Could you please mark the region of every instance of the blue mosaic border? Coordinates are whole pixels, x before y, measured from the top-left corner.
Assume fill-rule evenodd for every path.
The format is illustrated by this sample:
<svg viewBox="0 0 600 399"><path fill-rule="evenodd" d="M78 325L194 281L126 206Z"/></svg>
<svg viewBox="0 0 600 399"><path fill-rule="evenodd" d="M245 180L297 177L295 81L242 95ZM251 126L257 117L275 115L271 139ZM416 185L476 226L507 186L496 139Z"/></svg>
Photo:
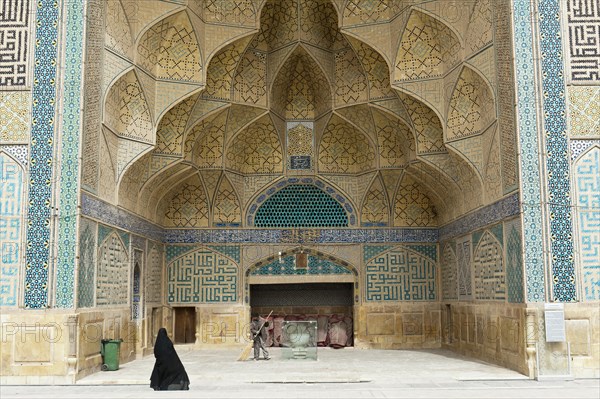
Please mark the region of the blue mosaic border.
<svg viewBox="0 0 600 399"><path fill-rule="evenodd" d="M96 219L106 224L112 225L126 231L137 234L143 237L150 238L156 241L163 242L164 229L134 214L107 203L97 198L82 192L81 197L81 209L82 215Z"/></svg>
<svg viewBox="0 0 600 399"><path fill-rule="evenodd" d="M570 190L569 150L567 135L565 92L564 74L560 19L560 5L558 0L545 0L539 2L538 8L540 37L541 65L543 71L542 79L544 118L544 127L546 139L546 159L550 220L550 239L552 259L552 275L554 299L561 302L568 302L576 300L575 271L573 259L573 235Z"/></svg>
<svg viewBox="0 0 600 399"><path fill-rule="evenodd" d="M334 243L377 243L402 242L419 243L423 242L434 243L438 241L438 229L421 229L395 228L393 229L300 229L296 230L286 229L255 229L191 230L178 229L165 231L164 242L168 244L185 243L290 243L311 244Z"/></svg>
<svg viewBox="0 0 600 399"><path fill-rule="evenodd" d="M266 275L270 276L309 275L353 275L352 270L349 269L327 259L325 259L312 255L308 255L307 266L305 269L297 269L295 265L295 255L283 257L281 262L277 259L267 264L253 269L249 272L248 276Z"/></svg>
<svg viewBox="0 0 600 399"><path fill-rule="evenodd" d="M378 243L395 242L434 243L438 242L438 230L434 228L343 229L219 229L165 229L129 212L109 204L85 193L81 193L81 211L83 215L132 233L168 244L221 243L280 243L284 242L295 243Z"/></svg>
<svg viewBox="0 0 600 399"><path fill-rule="evenodd" d="M75 306L74 292L75 282L75 249L77 245L77 199L79 168L78 156L79 152L79 140L81 129L81 109L83 56L84 24L84 3L77 1L67 1L63 3L67 13L66 24L65 74L63 84L64 89L63 118L63 126L60 136L61 144L60 215L58 227L58 242L62 245L58 245L56 292L56 307L63 308L71 308Z"/></svg>
<svg viewBox="0 0 600 399"><path fill-rule="evenodd" d="M532 17L530 0L513 0L513 21L515 53L515 68L517 83L517 121L520 151L520 169L521 199L523 211L523 234L526 238L523 242L523 250L527 280L527 302L543 302L545 299L542 230L542 219L540 202L541 194L538 156L539 152L539 145L537 133L537 122L534 71L533 43L531 19Z"/></svg>
<svg viewBox="0 0 600 399"><path fill-rule="evenodd" d="M520 207L519 194L515 193L496 202L480 209L474 212L464 216L455 221L440 228L439 232L440 240L444 241L454 237L466 234L514 216L520 214Z"/></svg>
<svg viewBox="0 0 600 399"><path fill-rule="evenodd" d="M24 300L25 307L34 309L45 308L48 303L48 274L50 258L50 225L52 197L53 152L55 117L57 63L57 53L59 18L58 2L54 0L37 0L37 4L32 97L32 123L30 139L29 168L29 204L27 216L28 223L27 236Z"/></svg>

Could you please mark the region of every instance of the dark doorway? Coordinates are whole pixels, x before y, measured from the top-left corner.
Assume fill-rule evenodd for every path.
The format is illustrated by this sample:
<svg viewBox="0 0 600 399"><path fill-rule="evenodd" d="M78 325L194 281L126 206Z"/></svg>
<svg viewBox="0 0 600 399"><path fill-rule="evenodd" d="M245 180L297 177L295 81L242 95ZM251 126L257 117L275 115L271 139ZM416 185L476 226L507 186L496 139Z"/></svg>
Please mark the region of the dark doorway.
<svg viewBox="0 0 600 399"><path fill-rule="evenodd" d="M174 337L175 343L182 344L195 343L196 321L196 313L194 307L175 307L175 333Z"/></svg>
<svg viewBox="0 0 600 399"><path fill-rule="evenodd" d="M352 283L300 283L298 284L254 284L250 286L250 298L251 312L256 312L265 317L272 311L271 319L273 322L269 330L268 346L285 346L281 330L286 321L300 321L313 320L317 321L317 346L353 346L353 298L354 287Z"/></svg>
<svg viewBox="0 0 600 399"><path fill-rule="evenodd" d="M332 307L343 307L352 306L353 302L353 283L303 283L301 284L255 284L250 286L250 304L252 308L259 307L303 307L301 308L327 306Z"/></svg>

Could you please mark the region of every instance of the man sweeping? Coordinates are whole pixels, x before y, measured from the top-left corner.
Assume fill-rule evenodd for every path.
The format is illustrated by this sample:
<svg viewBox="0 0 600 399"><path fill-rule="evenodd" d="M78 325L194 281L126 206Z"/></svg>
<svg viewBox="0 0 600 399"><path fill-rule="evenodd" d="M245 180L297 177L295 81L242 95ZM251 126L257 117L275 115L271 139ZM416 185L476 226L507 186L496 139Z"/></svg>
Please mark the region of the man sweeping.
<svg viewBox="0 0 600 399"><path fill-rule="evenodd" d="M269 322L265 318L260 317L258 313L252 313L252 317L250 326L250 330L253 338L254 358L255 361L259 360L260 354L261 349L265 360L270 360L269 354L266 348L267 335L268 333L267 327L269 326Z"/></svg>

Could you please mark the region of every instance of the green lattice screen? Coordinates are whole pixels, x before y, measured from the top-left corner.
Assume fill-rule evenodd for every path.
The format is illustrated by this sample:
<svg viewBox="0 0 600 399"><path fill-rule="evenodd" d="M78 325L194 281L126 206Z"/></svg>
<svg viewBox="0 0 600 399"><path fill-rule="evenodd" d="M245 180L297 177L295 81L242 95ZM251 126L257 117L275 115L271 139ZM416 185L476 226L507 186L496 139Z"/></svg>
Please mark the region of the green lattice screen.
<svg viewBox="0 0 600 399"><path fill-rule="evenodd" d="M256 213L255 222L255 227L278 227L282 228L291 227L348 227L348 217L341 204L329 195L317 187L311 185L297 184L285 187L266 200Z"/></svg>

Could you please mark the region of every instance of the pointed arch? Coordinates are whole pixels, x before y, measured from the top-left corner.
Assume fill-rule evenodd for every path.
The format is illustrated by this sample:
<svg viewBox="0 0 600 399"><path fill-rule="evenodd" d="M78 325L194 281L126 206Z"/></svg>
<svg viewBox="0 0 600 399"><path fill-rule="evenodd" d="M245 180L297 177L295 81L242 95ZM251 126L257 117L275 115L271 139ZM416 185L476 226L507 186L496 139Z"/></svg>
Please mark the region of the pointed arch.
<svg viewBox="0 0 600 399"><path fill-rule="evenodd" d="M375 226L380 227L389 225L390 215L390 210L387 198L387 194L382 180L379 174L376 174L363 198L361 209L361 224L364 226L371 227Z"/></svg>
<svg viewBox="0 0 600 399"><path fill-rule="evenodd" d="M214 198L212 210L213 227L237 227L241 226L242 217L240 200L236 191L226 175L227 174L222 174L219 186Z"/></svg>
<svg viewBox="0 0 600 399"><path fill-rule="evenodd" d="M112 306L127 305L130 274L128 247L125 243L120 235L114 230L111 229L105 238L100 241L98 251L98 269L96 283L96 306Z"/></svg>
<svg viewBox="0 0 600 399"><path fill-rule="evenodd" d="M478 300L485 300L504 301L506 298L506 275L502 244L487 228L483 233L479 241L475 243L475 248L473 252L473 266L474 298Z"/></svg>
<svg viewBox="0 0 600 399"><path fill-rule="evenodd" d="M246 212L246 226L255 226L257 214L261 207L266 206L261 212L265 215L265 224L275 224L279 227L316 227L322 225L341 224L347 226L354 226L357 222L356 208L348 198L328 183L316 177L309 177L299 178L294 177L280 180L257 193L249 202ZM288 192L292 190L301 189L303 185L308 189L300 192L305 205L305 209L296 209L300 213L298 218L294 220L294 215L276 212L274 216L278 219L269 220L268 215L277 208L293 209L298 207L286 203L292 200L296 201L299 197L290 197ZM308 216L311 222L311 226L302 226L302 215L308 215L309 211L315 213ZM323 210L336 210L337 218L329 220L327 214L322 214ZM267 202L272 197L276 195L281 198ZM289 187L284 193L280 191Z"/></svg>

